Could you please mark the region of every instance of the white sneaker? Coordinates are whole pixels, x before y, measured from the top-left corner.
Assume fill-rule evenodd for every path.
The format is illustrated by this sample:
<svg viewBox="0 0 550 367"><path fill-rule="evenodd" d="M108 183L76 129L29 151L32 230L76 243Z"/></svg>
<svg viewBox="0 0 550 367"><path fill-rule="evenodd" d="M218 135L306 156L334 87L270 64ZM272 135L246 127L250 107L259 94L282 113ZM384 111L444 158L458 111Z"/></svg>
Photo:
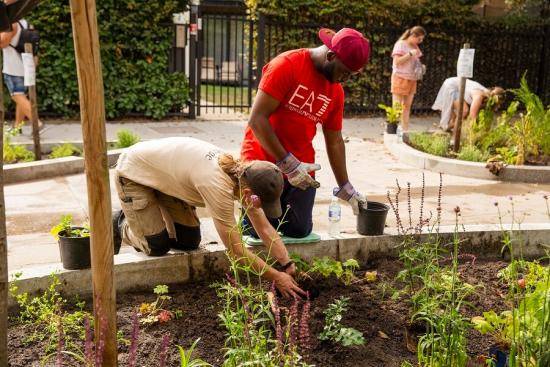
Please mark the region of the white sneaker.
<svg viewBox="0 0 550 367"><path fill-rule="evenodd" d="M397 128L396 135L397 133L398 142L402 142L403 138L403 132L401 126L398 126Z"/></svg>

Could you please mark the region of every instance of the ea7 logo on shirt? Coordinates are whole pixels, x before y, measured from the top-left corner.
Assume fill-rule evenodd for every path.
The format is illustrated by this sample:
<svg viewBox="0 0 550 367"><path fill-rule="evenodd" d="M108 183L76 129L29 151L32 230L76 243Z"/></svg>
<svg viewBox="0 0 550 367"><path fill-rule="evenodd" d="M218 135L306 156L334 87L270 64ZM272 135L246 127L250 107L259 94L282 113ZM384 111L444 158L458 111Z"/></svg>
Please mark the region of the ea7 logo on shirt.
<svg viewBox="0 0 550 367"><path fill-rule="evenodd" d="M331 99L320 93L316 95L314 91L303 85L299 84L296 88L292 96L289 100L286 106L289 109L309 118L317 123L318 122L322 122L321 118L326 111L331 101Z"/></svg>

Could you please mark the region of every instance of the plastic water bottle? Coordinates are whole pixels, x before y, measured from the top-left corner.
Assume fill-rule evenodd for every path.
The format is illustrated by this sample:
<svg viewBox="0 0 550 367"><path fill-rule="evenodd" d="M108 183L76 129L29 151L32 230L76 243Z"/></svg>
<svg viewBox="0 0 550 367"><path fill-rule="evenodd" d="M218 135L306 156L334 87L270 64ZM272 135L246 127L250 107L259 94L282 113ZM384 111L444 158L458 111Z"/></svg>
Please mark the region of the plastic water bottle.
<svg viewBox="0 0 550 367"><path fill-rule="evenodd" d="M329 217L329 235L332 237L337 237L340 233L341 208L337 198L333 196L331 203L329 207L329 211L328 215Z"/></svg>

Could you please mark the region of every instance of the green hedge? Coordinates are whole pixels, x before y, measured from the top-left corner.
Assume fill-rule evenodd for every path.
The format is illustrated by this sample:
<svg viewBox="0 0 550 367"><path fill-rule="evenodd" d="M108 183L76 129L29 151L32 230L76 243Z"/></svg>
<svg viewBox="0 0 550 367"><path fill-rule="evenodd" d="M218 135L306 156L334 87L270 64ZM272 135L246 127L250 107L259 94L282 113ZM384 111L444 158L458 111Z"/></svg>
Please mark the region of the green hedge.
<svg viewBox="0 0 550 367"><path fill-rule="evenodd" d="M316 35L320 26L340 27L345 26L356 28L365 34L371 41L373 54L363 73L344 84L346 95L346 112L380 112L376 106L380 103L391 104L390 84L391 68L391 50L399 37L407 28L417 24L425 27L428 33L422 48L424 54L423 61L427 66L427 74L420 84L413 105L415 111L429 111L443 80L456 74L456 59L464 42L470 42L476 50L474 80L488 86L499 85L505 88L517 88L522 73L527 70L527 78L531 84L536 86L540 77L541 59L544 35L541 19L534 20L517 15L496 20L479 17L472 12L472 5L479 2L471 0L413 0L409 1L391 0L249 0L248 4L254 16L265 15L266 23L266 61L285 50L302 47L310 47L321 44ZM550 102L550 93L542 98ZM546 64L546 70L550 71L550 64Z"/></svg>
<svg viewBox="0 0 550 367"><path fill-rule="evenodd" d="M108 118L117 118L132 112L155 118L162 118L170 111L177 110L186 103L188 96L187 78L181 73L172 74L168 72L168 61L172 40L172 32L171 19L172 13L182 11L187 1L176 0L156 1L130 0L103 0L97 2L98 23L100 31L101 57L102 58L106 113ZM40 63L37 73L37 87L39 108L41 112L46 112L65 117L74 117L78 115L79 101L71 23L69 1L51 0L40 3L27 19L40 31L41 39Z"/></svg>

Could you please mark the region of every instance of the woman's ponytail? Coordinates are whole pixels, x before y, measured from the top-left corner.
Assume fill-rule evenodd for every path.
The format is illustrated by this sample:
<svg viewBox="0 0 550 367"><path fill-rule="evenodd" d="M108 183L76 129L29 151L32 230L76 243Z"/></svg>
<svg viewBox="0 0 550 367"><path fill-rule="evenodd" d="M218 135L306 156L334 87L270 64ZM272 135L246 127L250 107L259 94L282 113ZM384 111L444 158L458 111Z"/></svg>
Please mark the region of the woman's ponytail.
<svg viewBox="0 0 550 367"><path fill-rule="evenodd" d="M231 154L223 153L218 158L218 163L221 169L237 183L242 173L242 170L240 160L234 158Z"/></svg>
<svg viewBox="0 0 550 367"><path fill-rule="evenodd" d="M425 36L427 33L425 29L421 26L415 26L413 27L408 29L403 33L399 39L400 40L404 40L408 39L411 35L418 36Z"/></svg>
<svg viewBox="0 0 550 367"><path fill-rule="evenodd" d="M399 40L405 40L409 38L410 37L412 28L407 29L400 37Z"/></svg>

